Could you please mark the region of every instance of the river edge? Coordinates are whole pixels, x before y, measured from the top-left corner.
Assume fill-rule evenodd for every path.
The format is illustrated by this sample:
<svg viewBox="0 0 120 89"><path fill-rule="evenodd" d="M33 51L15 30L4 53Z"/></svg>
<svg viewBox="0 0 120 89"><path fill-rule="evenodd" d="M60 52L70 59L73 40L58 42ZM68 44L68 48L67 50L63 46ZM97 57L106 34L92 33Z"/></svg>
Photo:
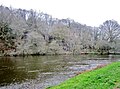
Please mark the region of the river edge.
<svg viewBox="0 0 120 89"><path fill-rule="evenodd" d="M60 85L66 81L68 81L73 78L85 73L89 73L89 72L103 68L113 63L109 63L107 64L100 64L95 67L94 68L85 70L80 72L76 72L75 75L68 79L64 81L57 85L48 87L45 89L51 89L55 87Z"/></svg>
<svg viewBox="0 0 120 89"><path fill-rule="evenodd" d="M113 53L113 52L108 53L108 52L101 53L97 52L82 52L78 54L79 53L75 54L71 53L67 52L69 53L56 54L44 54L46 53L41 54L35 53L37 54L0 54L0 57L8 57L6 56L11 57L19 57L32 56L48 56L61 55L120 55L120 52Z"/></svg>
<svg viewBox="0 0 120 89"><path fill-rule="evenodd" d="M83 85L82 84L78 86L74 86L74 85L79 78L82 79L82 75L84 78L86 78L86 79L90 77L88 76L89 74L92 75L93 78L95 75L99 75L103 77L105 76L106 79L106 75L100 75L99 73L103 74L103 70L106 70L106 71L104 71L105 73L107 73L107 70L106 69L110 69L108 70L109 71L109 70L112 71L113 70L113 72L112 73L114 74L113 72L116 72L117 71L119 72L118 70L114 70L114 66L115 68L120 67L119 64L120 64L119 60L118 62L112 62L113 63L103 64L103 65L99 65L96 67L92 69L89 70L85 70L86 71L80 72L78 74L76 74L77 75L67 80L66 80L60 84L55 86L52 86L45 89L63 89L64 88L64 89L68 89L69 88L69 89L73 89L75 87L75 89L83 89L84 88L84 89L88 89L89 87L88 87L89 85L88 86L86 85L86 86L84 86L85 84L83 83ZM117 76L117 78L116 79L114 79L114 81L111 80L112 81L112 84L110 82L111 86L110 87L114 87L109 89L113 89L114 88L114 89L119 89L120 88L120 84L119 83L120 83L120 78L119 78L120 76L118 77L117 74L113 76ZM97 85L95 85L91 88L94 89L95 88L96 89L99 88L99 85L100 87L103 87L103 86L100 86L100 84L98 83L98 86ZM88 81L90 84L92 84L92 82L89 82L89 79L86 82ZM108 89L108 88L105 88L106 86L104 86L104 89ZM97 73L97 71L101 71ZM71 84L71 83L74 83L74 84ZM78 87L81 86L81 88ZM116 65L118 66L116 67ZM69 85L68 83L70 83ZM107 87L109 87L108 85ZM96 86L97 88L95 88ZM97 81L97 80L94 80ZM82 81L85 82L85 81ZM93 82L94 85L94 82ZM100 88L103 89L103 88ZM92 74L92 73L94 73ZM118 78L118 80L117 79ZM104 79L103 80L104 81ZM96 73L95 72L96 72ZM118 73L119 74L119 73ZM109 74L108 74L109 75ZM87 76L86 75L87 75ZM81 78L80 78L81 77ZM101 78L101 77L100 77ZM76 79L75 79L76 78ZM99 79L98 79L99 80ZM76 81L75 80L76 80ZM75 82L75 83L74 82ZM103 82L102 82L103 83ZM79 83L80 84L80 83ZM70 87L71 86L71 87ZM87 87L87 88L86 87ZM94 87L94 88L93 88Z"/></svg>
<svg viewBox="0 0 120 89"><path fill-rule="evenodd" d="M90 69L80 72L76 73L75 77L76 76L87 72L91 72L91 71L99 69L109 65L110 64L112 63L107 63L109 64L100 64L98 65L94 68Z"/></svg>
<svg viewBox="0 0 120 89"><path fill-rule="evenodd" d="M95 68L101 64L111 63L113 61L117 61L115 60L119 58L119 54L118 56L114 55L116 56L108 55L101 55L103 56L99 55L57 55L53 56L31 56L25 57L27 56L23 57L10 57L10 60L9 57L2 58L1 56L1 62L3 58L4 60L1 63L5 63L5 61L7 61L8 64L8 61L12 61L14 63L15 61L15 66L18 62L20 64L21 62L19 61L22 61L22 65L26 64L26 62L28 67L28 63L30 64L29 67L30 66L35 63L37 66L38 64L41 65L41 62L44 64L42 65L44 66L48 65L52 63L54 64L52 65L56 65L56 69L55 70L59 68L61 68L61 69L59 69L60 71L55 72L57 73L48 71L47 72L48 73L52 73L53 77L48 78L48 79L41 83L38 83L35 79L35 81L33 80L29 82L30 81L25 81L25 83L23 82L20 84L15 83L15 86L14 83L9 86L6 86L6 88L0 88L1 89L13 89L15 87L22 89L26 89L26 87L28 87L32 89L45 89L45 88L50 86L54 86L61 83L61 82L65 82L64 81L75 76L82 71L86 70L91 69L94 67ZM46 76L46 71L42 73L45 74L45 75L42 76ZM37 80L39 80L42 78L40 77L39 76ZM39 63L38 59L39 60L41 60L40 64ZM65 71L61 71L61 70L62 69L62 70L66 70ZM5 59L7 58L9 59L7 60ZM39 65L39 67L40 69L41 67ZM35 88L31 88L31 86L33 87ZM32 63L29 62L31 62L32 60ZM46 62L42 62L43 61L44 61ZM35 86L32 86L33 85Z"/></svg>

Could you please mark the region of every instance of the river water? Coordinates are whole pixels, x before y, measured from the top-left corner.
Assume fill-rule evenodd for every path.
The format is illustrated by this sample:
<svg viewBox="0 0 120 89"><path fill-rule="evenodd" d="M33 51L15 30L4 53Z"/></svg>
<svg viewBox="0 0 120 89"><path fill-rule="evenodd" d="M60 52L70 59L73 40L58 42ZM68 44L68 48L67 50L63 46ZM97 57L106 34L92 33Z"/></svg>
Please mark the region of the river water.
<svg viewBox="0 0 120 89"><path fill-rule="evenodd" d="M47 87L53 86L58 84L74 76L78 73L82 71L88 70L96 67L96 66L110 63L114 61L118 61L120 58L120 56L116 55L103 55L105 56L96 55L92 56L88 55L80 55L82 56L76 55L62 55L58 56L37 56L19 57L1 57L0 60L0 89L44 89Z"/></svg>

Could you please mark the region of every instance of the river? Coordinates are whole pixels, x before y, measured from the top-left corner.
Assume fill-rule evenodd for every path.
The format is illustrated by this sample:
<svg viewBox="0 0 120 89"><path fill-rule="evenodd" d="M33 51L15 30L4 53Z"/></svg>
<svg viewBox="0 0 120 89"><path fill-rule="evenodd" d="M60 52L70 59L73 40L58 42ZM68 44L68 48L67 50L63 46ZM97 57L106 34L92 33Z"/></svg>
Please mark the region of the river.
<svg viewBox="0 0 120 89"><path fill-rule="evenodd" d="M110 63L114 61L118 61L120 58L120 56L118 55L103 55L105 56L97 55L92 55L94 56L88 55L60 55L58 56L37 56L19 57L0 57L0 89L44 89L47 87L53 86L58 84L74 76L78 73L82 71L88 70L96 67L96 66Z"/></svg>

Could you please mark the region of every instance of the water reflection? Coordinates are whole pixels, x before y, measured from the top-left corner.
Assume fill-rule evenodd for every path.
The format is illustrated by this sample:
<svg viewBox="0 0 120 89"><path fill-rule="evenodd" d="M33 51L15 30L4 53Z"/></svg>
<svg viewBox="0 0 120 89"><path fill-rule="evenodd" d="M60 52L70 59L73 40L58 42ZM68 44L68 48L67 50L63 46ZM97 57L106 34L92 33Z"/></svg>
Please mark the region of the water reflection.
<svg viewBox="0 0 120 89"><path fill-rule="evenodd" d="M63 55L65 56L39 56L31 57L33 56L25 57L6 57L0 58L0 83L1 89L13 89L13 87L25 89L33 88L33 84L35 89L41 89L46 87L55 85L73 76L75 76L75 73L92 68L93 68L100 64L105 64L109 63L113 61L117 61L120 57L118 56L108 56L110 55L102 56L93 55L95 56L88 55L76 56L77 55L71 56Z"/></svg>
<svg viewBox="0 0 120 89"><path fill-rule="evenodd" d="M3 57L5 58L0 58L0 86L3 86L8 85L12 83L17 83L15 82L20 83L28 79L32 79L36 78L37 73L36 72L29 75L28 72L30 65L29 65L28 69L26 65L26 64L22 58L20 60L17 58L18 59L12 58L10 58L6 57L8 58Z"/></svg>

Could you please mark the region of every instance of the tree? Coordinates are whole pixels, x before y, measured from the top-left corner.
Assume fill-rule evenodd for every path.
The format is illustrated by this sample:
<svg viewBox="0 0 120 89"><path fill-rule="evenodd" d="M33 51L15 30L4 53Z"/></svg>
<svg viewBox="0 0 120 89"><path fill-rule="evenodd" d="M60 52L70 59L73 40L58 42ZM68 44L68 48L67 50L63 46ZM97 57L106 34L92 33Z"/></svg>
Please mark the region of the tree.
<svg viewBox="0 0 120 89"><path fill-rule="evenodd" d="M118 38L120 37L120 25L116 22L118 21L112 20L108 20L104 22L103 25L102 24L99 28L101 31L101 36L102 40L105 40L109 42L113 42Z"/></svg>
<svg viewBox="0 0 120 89"><path fill-rule="evenodd" d="M8 50L15 49L15 44L14 39L15 41L15 36L12 32L12 30L13 29L9 28L8 24L4 22L0 22L0 52L4 53L4 51Z"/></svg>

